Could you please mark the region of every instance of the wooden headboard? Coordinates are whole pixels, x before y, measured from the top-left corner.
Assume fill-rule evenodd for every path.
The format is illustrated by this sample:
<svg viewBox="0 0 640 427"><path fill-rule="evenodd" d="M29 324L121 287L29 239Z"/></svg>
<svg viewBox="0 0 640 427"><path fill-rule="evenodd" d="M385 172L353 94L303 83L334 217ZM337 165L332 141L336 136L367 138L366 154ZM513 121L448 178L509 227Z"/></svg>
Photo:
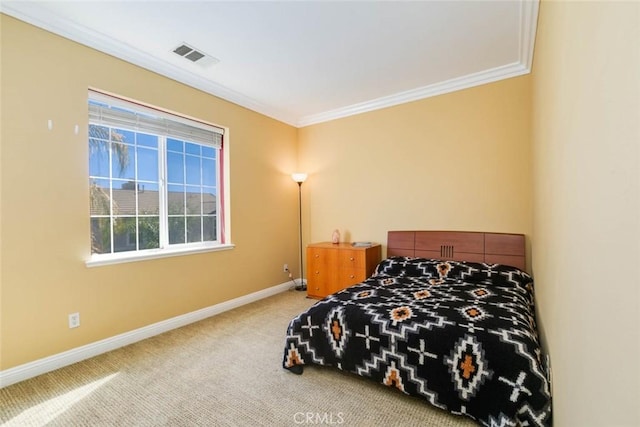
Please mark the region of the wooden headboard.
<svg viewBox="0 0 640 427"><path fill-rule="evenodd" d="M526 270L525 237L521 234L449 231L389 231L387 242L387 256L405 256L431 258L446 260L493 263L505 264Z"/></svg>

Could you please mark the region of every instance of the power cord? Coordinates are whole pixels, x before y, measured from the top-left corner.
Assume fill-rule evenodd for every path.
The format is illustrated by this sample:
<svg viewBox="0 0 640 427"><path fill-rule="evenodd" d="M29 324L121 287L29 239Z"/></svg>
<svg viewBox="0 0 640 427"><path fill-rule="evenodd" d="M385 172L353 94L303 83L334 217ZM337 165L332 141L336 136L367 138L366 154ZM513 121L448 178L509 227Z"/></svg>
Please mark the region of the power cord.
<svg viewBox="0 0 640 427"><path fill-rule="evenodd" d="M288 275L288 278L293 281L294 285L295 285L294 289L298 291L302 291L306 290L306 287L303 282L301 278L300 282L302 282L298 285L295 278L293 278L292 274L288 268L288 266L285 270L285 271Z"/></svg>

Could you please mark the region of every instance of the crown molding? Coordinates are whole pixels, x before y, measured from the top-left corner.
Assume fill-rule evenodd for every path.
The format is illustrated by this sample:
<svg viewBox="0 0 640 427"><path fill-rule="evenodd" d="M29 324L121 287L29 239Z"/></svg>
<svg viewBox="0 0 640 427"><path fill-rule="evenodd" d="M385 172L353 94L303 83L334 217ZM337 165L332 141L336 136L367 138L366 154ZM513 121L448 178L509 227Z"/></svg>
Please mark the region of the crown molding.
<svg viewBox="0 0 640 427"><path fill-rule="evenodd" d="M444 94L530 73L532 65L539 6L539 0L522 0L520 4L519 52L518 61L513 63L467 75L384 97L317 114L302 117L296 123L297 128L303 127L397 105Z"/></svg>
<svg viewBox="0 0 640 427"><path fill-rule="evenodd" d="M380 98L318 114L304 117L297 122L297 126L301 127L333 120L402 104L427 98L465 89L525 74L529 72L521 63L516 62L507 65L445 81Z"/></svg>
<svg viewBox="0 0 640 427"><path fill-rule="evenodd" d="M270 106L204 78L190 71L158 59L125 43L116 42L111 38L99 32L66 19L48 14L34 2L6 2L0 3L1 12L56 34L182 83L264 115L298 128L376 110L469 88L529 73L531 71L539 6L539 0L520 0L519 45L518 61L494 68L383 97L316 114L298 117L274 107Z"/></svg>
<svg viewBox="0 0 640 427"><path fill-rule="evenodd" d="M132 46L115 40L97 31L67 19L47 13L34 2L0 2L0 12L8 15L50 32L143 68L205 92L290 125L295 126L296 118L278 109L264 104L256 100L218 84L188 70L166 62Z"/></svg>
<svg viewBox="0 0 640 427"><path fill-rule="evenodd" d="M535 40L536 36L539 7L539 0L522 0L520 6L520 38L519 61L526 69L530 73L532 68Z"/></svg>

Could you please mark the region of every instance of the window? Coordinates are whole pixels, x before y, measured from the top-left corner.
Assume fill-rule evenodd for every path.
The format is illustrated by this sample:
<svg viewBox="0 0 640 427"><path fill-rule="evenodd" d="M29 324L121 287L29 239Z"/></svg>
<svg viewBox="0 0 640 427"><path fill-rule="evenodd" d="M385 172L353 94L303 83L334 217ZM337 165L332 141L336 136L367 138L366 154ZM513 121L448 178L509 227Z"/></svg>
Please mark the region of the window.
<svg viewBox="0 0 640 427"><path fill-rule="evenodd" d="M88 264L126 260L227 247L224 240L222 168L223 162L223 129L109 96L98 92L89 91L89 164L91 243L92 257Z"/></svg>

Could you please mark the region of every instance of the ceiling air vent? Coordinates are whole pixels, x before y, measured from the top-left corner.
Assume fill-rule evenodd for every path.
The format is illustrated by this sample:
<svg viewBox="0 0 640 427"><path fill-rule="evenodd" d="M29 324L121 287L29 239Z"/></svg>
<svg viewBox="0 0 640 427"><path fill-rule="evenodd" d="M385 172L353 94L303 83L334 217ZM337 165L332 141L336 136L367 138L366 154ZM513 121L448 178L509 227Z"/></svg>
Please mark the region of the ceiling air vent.
<svg viewBox="0 0 640 427"><path fill-rule="evenodd" d="M201 66L206 67L217 64L219 61L218 59L200 51L184 43L173 49L174 53L190 61L191 62Z"/></svg>

